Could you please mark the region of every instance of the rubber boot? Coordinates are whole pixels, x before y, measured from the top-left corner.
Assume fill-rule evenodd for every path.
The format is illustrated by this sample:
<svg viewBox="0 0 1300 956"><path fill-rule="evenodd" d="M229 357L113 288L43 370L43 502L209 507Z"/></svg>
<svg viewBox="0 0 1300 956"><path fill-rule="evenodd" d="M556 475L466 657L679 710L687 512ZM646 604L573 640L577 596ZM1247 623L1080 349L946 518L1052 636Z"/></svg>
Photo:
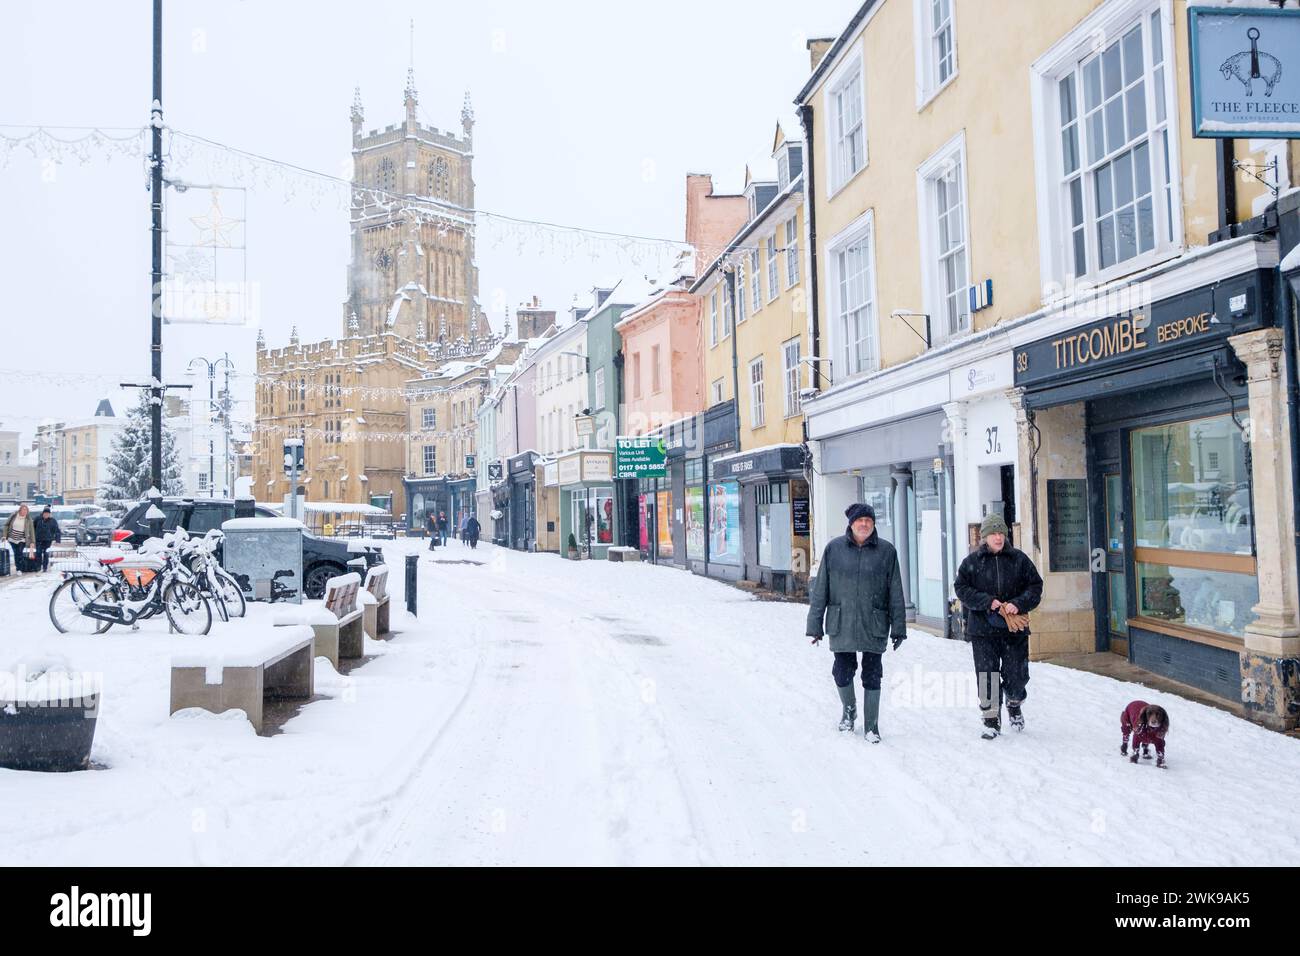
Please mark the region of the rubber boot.
<svg viewBox="0 0 1300 956"><path fill-rule="evenodd" d="M851 732L856 718L856 700L854 687L851 683L846 686L841 687L837 685L837 689L843 706L841 719L838 730Z"/></svg>
<svg viewBox="0 0 1300 956"><path fill-rule="evenodd" d="M878 721L881 693L879 689L874 690L866 689L864 693L864 705L863 712L865 737L872 743L880 743L880 738L878 727Z"/></svg>

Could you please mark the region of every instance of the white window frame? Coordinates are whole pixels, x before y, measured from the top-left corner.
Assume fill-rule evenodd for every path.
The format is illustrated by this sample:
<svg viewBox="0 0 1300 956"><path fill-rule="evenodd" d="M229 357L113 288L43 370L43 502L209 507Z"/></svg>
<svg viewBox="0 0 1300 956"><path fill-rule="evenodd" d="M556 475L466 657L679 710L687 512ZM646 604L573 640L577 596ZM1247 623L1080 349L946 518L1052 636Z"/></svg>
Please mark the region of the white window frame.
<svg viewBox="0 0 1300 956"><path fill-rule="evenodd" d="M710 405L716 405L724 401L725 389L725 384L724 379L715 379L711 384L711 400Z"/></svg>
<svg viewBox="0 0 1300 956"><path fill-rule="evenodd" d="M828 281L829 298L828 319L830 323L829 338L832 345L833 382L845 381L878 371L881 366L880 308L876 261L876 237L874 229L874 210L870 209L830 240L825 250ZM867 244L866 277L869 283L871 309L868 317L869 333L867 338L872 344L864 367L853 370L843 333L840 295L841 270L839 260L840 254L851 246L862 242Z"/></svg>
<svg viewBox="0 0 1300 956"><path fill-rule="evenodd" d="M595 395L594 408L597 410L602 409L606 406L605 393L605 368L599 367L595 370L594 377L594 385Z"/></svg>
<svg viewBox="0 0 1300 956"><path fill-rule="evenodd" d="M826 181L829 185L827 199L832 198L869 165L867 102L865 84L865 72L860 33L854 41L854 49L834 71L824 87L823 100L823 115L826 119L825 130ZM838 98L842 92L856 82L862 106L861 113L862 153L861 161L856 169L847 171L840 144L842 140L839 128Z"/></svg>
<svg viewBox="0 0 1300 956"><path fill-rule="evenodd" d="M750 251L750 281L753 304L752 313L755 314L762 309L763 301L761 291L762 271L760 250L756 247Z"/></svg>
<svg viewBox="0 0 1300 956"><path fill-rule="evenodd" d="M1166 221L1158 202L1155 226L1157 239L1154 249L1100 270L1096 268L1095 220L1087 217L1090 272L1073 278L1093 285L1138 272L1185 252L1180 144L1181 114L1176 84L1183 73L1177 59L1173 0L1111 0L1096 9L1031 65L1031 101L1035 148L1035 175L1039 231L1040 273L1043 278L1043 302L1053 301L1072 288L1073 254L1066 215L1068 198L1063 192L1060 99L1058 81L1093 54L1097 37L1122 37L1141 17L1149 25L1151 15L1159 10L1169 155L1171 220L1167 225L1173 241L1165 241ZM1148 81L1151 77L1151 51L1149 42L1144 45L1144 67ZM1152 83L1148 82L1148 131L1155 123L1151 95ZM1084 195L1085 208L1096 201L1090 188ZM1082 114L1082 97L1077 95L1078 113ZM1081 141L1081 162L1086 162Z"/></svg>
<svg viewBox="0 0 1300 956"><path fill-rule="evenodd" d="M633 397L639 399L643 397L641 366L641 353L638 351L633 353Z"/></svg>
<svg viewBox="0 0 1300 956"><path fill-rule="evenodd" d="M719 291L715 286L711 291L709 295L710 325L710 347L716 346L719 340L718 313L718 303Z"/></svg>
<svg viewBox="0 0 1300 956"><path fill-rule="evenodd" d="M789 218L784 225L784 241L786 264L786 283L785 287L787 290L797 285L800 279L799 246L799 240L796 215Z"/></svg>
<svg viewBox="0 0 1300 956"><path fill-rule="evenodd" d="M766 283L767 303L773 301L780 292L779 263L775 233L762 239L766 261Z"/></svg>
<svg viewBox="0 0 1300 956"><path fill-rule="evenodd" d="M721 299L721 326L722 330L721 341L725 341L732 333L732 304L731 286L727 279L727 273L722 273L719 280Z"/></svg>
<svg viewBox="0 0 1300 956"><path fill-rule="evenodd" d="M917 168L917 190L923 288L924 311L931 316L932 342L937 344L970 332L972 319L968 304L969 288L971 284L970 209L965 133L963 129ZM965 259L965 283L961 290L966 320L961 328L949 333L944 306L947 295L942 288L943 280L939 266L938 204L936 190L939 177L947 175L954 161L959 165L956 183L961 192L962 248Z"/></svg>
<svg viewBox="0 0 1300 956"><path fill-rule="evenodd" d="M661 362L661 346L655 343L652 347L651 360L652 364L651 375L652 394L659 394L662 390L662 381L660 368Z"/></svg>
<svg viewBox="0 0 1300 956"><path fill-rule="evenodd" d="M746 284L747 279L745 268L746 255L737 265L735 272L736 296L736 325L742 324L747 318L748 306L748 292Z"/></svg>
<svg viewBox="0 0 1300 956"><path fill-rule="evenodd" d="M424 445L422 449L422 455L423 475L429 475L436 474L436 445Z"/></svg>
<svg viewBox="0 0 1300 956"><path fill-rule="evenodd" d="M760 356L748 362L748 379L750 387L750 429L757 429L765 425L765 379L764 357Z"/></svg>
<svg viewBox="0 0 1300 956"><path fill-rule="evenodd" d="M939 64L936 48L936 25L934 21L933 0L913 0L914 12L914 38L917 111L922 110L941 92L955 80L958 74L956 12L957 0L949 0L948 24L952 65L951 73L941 81L938 75Z"/></svg>
<svg viewBox="0 0 1300 956"><path fill-rule="evenodd" d="M436 409L432 407L424 407L422 410L422 430L431 430L436 429Z"/></svg>
<svg viewBox="0 0 1300 956"><path fill-rule="evenodd" d="M801 385L800 381L802 342L800 337L797 336L782 343L783 382L784 390L784 417L787 419L801 415L802 401L800 395Z"/></svg>

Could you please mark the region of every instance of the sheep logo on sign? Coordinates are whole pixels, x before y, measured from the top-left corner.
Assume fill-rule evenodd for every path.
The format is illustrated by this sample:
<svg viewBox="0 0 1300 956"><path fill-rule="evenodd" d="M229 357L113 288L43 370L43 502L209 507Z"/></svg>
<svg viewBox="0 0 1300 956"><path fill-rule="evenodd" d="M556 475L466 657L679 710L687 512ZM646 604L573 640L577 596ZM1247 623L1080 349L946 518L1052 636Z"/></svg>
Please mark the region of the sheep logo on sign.
<svg viewBox="0 0 1300 956"><path fill-rule="evenodd" d="M1282 64L1277 58L1258 49L1259 29L1252 26L1247 32L1250 43L1250 50L1234 54L1224 61L1220 68L1225 80L1235 77L1246 87L1246 97L1253 97L1253 80L1262 79L1265 84L1265 96L1270 97L1282 74Z"/></svg>

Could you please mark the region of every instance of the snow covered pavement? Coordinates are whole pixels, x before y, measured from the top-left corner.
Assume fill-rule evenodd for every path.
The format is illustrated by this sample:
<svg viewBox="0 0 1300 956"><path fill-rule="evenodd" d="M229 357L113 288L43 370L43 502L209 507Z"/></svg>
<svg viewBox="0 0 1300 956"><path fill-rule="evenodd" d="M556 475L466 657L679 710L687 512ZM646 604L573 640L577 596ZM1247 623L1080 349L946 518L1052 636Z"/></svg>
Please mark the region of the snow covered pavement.
<svg viewBox="0 0 1300 956"><path fill-rule="evenodd" d="M97 637L57 636L44 615L52 580L27 578L0 591L6 665L24 654L55 652L104 675L105 699L93 757L104 769L62 776L0 771L0 797L11 810L0 824L0 860L6 863L710 864L1297 864L1300 842L1290 824L1290 783L1300 775L1300 744L1216 710L1091 674L1034 663L1023 734L980 741L969 647L918 632L886 658L880 746L835 731L839 704L830 677L831 654L803 638L805 606L755 600L741 591L672 569L560 559L453 543L431 555L416 541L384 544L394 568L393 641L366 646L376 657L346 679L318 660L317 695L276 737L258 738L241 718L167 714L167 659L176 642L159 623ZM1138 695L1170 710L1169 771L1131 765L1118 755L1120 710ZM402 610L400 554L421 549L419 622Z"/></svg>

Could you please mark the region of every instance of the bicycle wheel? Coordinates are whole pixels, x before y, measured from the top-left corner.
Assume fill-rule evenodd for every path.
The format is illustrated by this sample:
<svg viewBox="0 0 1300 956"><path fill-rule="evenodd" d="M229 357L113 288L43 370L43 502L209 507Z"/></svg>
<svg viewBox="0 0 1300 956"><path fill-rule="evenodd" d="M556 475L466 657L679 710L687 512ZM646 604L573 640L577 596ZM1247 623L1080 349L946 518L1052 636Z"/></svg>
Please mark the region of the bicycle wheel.
<svg viewBox="0 0 1300 956"><path fill-rule="evenodd" d="M86 615L84 609L93 602L103 603L117 603L119 599L115 588L97 577L70 577L57 587L51 597L49 605L49 613L52 623L59 632L87 635L104 633L112 626L112 622L97 619Z"/></svg>
<svg viewBox="0 0 1300 956"><path fill-rule="evenodd" d="M163 602L169 622L176 631L183 634L194 636L206 635L210 630L212 622L212 610L209 602L195 585L177 580L170 583L163 595Z"/></svg>
<svg viewBox="0 0 1300 956"><path fill-rule="evenodd" d="M242 590L233 578L223 571L217 571L217 580L219 587L218 594L225 605L230 618L241 618L245 616L246 610L246 600Z"/></svg>

